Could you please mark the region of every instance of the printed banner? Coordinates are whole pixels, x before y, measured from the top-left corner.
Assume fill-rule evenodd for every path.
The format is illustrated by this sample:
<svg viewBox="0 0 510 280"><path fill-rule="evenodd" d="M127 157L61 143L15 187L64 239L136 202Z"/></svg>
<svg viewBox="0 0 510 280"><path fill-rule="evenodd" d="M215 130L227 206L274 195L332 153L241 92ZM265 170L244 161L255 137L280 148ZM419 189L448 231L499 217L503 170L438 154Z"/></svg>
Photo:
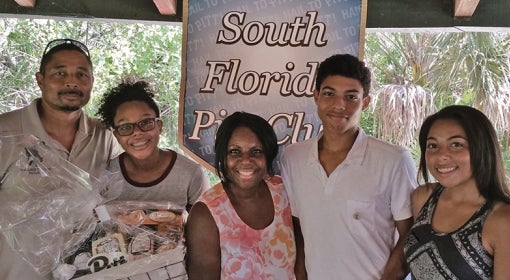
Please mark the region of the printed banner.
<svg viewBox="0 0 510 280"><path fill-rule="evenodd" d="M359 56L363 38L366 14L366 0L256 0L252 1L230 0L184 0L183 25L183 63L179 119L179 144L182 149L210 170L214 171L214 143L216 130L223 119L236 111L243 111L260 115L269 121L278 136L280 151L289 144L316 136L321 130L321 124L316 112L313 96L315 73L320 62L333 54L347 53Z"/></svg>

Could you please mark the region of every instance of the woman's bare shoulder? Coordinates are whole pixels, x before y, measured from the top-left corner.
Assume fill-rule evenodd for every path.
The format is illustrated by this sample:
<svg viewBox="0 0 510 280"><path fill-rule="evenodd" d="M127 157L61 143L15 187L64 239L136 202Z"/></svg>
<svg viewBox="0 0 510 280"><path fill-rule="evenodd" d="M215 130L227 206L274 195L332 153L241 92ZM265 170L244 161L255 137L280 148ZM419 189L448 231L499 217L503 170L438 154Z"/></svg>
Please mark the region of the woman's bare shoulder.
<svg viewBox="0 0 510 280"><path fill-rule="evenodd" d="M496 248L498 248L502 251L505 250L510 257L510 244L508 241L508 236L510 236L510 204L502 202L496 202L494 206L485 223L482 235L484 240L489 244L488 252L493 253Z"/></svg>
<svg viewBox="0 0 510 280"><path fill-rule="evenodd" d="M411 196L412 208L413 215L416 219L418 213L424 205L432 193L435 188L437 187L437 183L428 183L419 186L414 190Z"/></svg>
<svg viewBox="0 0 510 280"><path fill-rule="evenodd" d="M510 204L502 202L496 202L493 207L493 209L489 217L487 222L492 222L497 224L499 226L508 227L508 230L510 230Z"/></svg>
<svg viewBox="0 0 510 280"><path fill-rule="evenodd" d="M428 198L436 187L437 187L437 183L429 183L418 186L413 192L412 195L414 199L420 199L427 200Z"/></svg>

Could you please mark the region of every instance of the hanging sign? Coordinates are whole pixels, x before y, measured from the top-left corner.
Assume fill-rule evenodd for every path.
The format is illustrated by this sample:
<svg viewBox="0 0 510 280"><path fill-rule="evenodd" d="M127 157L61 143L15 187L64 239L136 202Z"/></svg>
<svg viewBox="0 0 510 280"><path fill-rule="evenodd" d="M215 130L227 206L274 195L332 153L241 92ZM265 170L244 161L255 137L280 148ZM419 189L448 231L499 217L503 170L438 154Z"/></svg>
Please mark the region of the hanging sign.
<svg viewBox="0 0 510 280"><path fill-rule="evenodd" d="M315 73L320 62L333 54L344 53L360 56L366 11L366 0L313 0L309 1L287 0L256 0L252 1L230 0L188 0L183 2L183 61L179 119L179 144L182 149L209 169L214 171L214 140L218 126L225 117L237 111L243 111L260 115L270 122L277 134L280 150L289 144L315 136L322 129L313 99Z"/></svg>

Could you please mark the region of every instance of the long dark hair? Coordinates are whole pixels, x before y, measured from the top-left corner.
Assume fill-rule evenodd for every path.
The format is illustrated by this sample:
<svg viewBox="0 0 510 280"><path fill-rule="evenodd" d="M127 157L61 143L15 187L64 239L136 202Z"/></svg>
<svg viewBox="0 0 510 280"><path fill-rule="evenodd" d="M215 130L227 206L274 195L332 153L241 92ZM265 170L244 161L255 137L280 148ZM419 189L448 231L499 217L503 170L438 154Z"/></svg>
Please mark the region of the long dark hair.
<svg viewBox="0 0 510 280"><path fill-rule="evenodd" d="M419 167L419 172L425 181L429 183L429 176L425 159L426 143L429 132L433 124L438 120L448 119L456 121L465 131L469 145L471 169L479 192L485 199L493 201L502 201L510 203L510 194L507 186L505 172L499 144L496 132L490 120L480 111L472 107L459 105L454 105L443 108L438 112L426 118L420 130L419 137L419 144L421 152Z"/></svg>

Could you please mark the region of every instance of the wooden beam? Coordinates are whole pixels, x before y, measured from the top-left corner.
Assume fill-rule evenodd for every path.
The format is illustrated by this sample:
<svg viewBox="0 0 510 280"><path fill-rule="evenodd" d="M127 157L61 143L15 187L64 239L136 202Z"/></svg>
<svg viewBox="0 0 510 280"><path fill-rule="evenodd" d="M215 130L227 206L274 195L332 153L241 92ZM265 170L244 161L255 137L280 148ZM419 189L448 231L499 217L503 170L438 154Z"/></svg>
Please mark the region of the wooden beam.
<svg viewBox="0 0 510 280"><path fill-rule="evenodd" d="M21 6L26 7L33 7L31 8L35 7L36 1L37 0L15 0L16 3Z"/></svg>
<svg viewBox="0 0 510 280"><path fill-rule="evenodd" d="M176 0L153 0L161 15L175 15L177 11L177 5Z"/></svg>
<svg viewBox="0 0 510 280"><path fill-rule="evenodd" d="M479 0L454 0L454 16L457 17L471 17L479 3Z"/></svg>

